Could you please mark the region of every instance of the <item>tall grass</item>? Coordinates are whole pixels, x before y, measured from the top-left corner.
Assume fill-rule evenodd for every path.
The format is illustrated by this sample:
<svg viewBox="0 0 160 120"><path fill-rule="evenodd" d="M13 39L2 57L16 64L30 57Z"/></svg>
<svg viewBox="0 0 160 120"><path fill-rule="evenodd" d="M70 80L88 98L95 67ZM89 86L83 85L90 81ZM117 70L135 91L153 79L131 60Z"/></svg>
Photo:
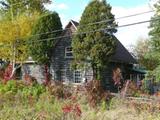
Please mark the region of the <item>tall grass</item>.
<svg viewBox="0 0 160 120"><path fill-rule="evenodd" d="M160 114L157 112L152 112L142 109L144 110L137 110L135 106L130 105L126 104L124 99L112 98L112 100L107 103L104 101L100 103L95 107L90 107L90 104L87 98L88 96L83 91L81 92L74 92L74 89L72 89L72 95L69 95L69 97L63 97L66 95L57 95L53 94L57 89L55 88L51 90L47 89L43 86L39 85L35 85L27 86L22 84L24 83L13 81L10 82L6 84L9 84L7 85L0 84L0 120L160 120ZM65 112L63 111L65 106L69 107L69 111ZM77 115L78 109L80 109L80 114ZM68 90L70 88L64 87L61 88L63 89L67 89ZM64 90L60 90L64 92L63 94L65 94ZM67 91L67 95L69 94ZM59 86L58 89L60 89Z"/></svg>

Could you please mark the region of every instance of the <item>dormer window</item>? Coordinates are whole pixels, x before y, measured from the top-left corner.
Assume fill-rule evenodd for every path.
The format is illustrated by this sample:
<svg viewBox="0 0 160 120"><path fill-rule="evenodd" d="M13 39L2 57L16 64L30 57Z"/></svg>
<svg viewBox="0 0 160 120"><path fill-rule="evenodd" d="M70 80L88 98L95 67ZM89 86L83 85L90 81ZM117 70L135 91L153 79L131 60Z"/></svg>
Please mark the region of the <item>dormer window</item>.
<svg viewBox="0 0 160 120"><path fill-rule="evenodd" d="M66 47L65 50L65 58L73 58L73 54L72 47Z"/></svg>

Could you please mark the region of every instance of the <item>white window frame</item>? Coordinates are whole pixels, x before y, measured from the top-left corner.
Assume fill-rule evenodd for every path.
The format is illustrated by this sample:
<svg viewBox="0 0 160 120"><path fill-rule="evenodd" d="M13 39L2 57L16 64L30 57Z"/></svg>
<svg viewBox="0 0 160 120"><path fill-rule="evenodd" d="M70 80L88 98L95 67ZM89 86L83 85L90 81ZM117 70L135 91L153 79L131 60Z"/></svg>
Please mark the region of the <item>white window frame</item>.
<svg viewBox="0 0 160 120"><path fill-rule="evenodd" d="M73 77L73 80L74 80L73 82L76 84L79 84L83 82L83 80L82 80L82 71L81 70L76 70L74 71L74 77ZM78 77L76 76L77 73L76 72L79 72L80 75ZM76 79L80 79L80 80L76 80ZM77 77L77 78L76 78Z"/></svg>
<svg viewBox="0 0 160 120"><path fill-rule="evenodd" d="M70 45L69 47L65 47L65 58L73 58L73 54L72 47ZM67 54L72 54L72 56L68 56ZM70 51L67 49L72 49Z"/></svg>

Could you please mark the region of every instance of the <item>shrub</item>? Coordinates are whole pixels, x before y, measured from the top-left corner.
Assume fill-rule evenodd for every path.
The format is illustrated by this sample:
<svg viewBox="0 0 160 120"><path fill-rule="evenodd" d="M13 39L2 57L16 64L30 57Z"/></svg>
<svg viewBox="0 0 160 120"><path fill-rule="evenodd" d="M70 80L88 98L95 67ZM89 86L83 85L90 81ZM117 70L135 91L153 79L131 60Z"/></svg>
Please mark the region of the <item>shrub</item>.
<svg viewBox="0 0 160 120"><path fill-rule="evenodd" d="M82 111L79 103L78 102L77 96L71 96L67 101L62 107L62 109L64 116L65 119L69 117L70 118L74 119L75 120L79 119L81 117Z"/></svg>
<svg viewBox="0 0 160 120"><path fill-rule="evenodd" d="M53 84L48 86L48 89L51 95L53 95L57 98L59 99L68 98L72 95L71 91L71 87L63 84L62 82L56 82Z"/></svg>
<svg viewBox="0 0 160 120"><path fill-rule="evenodd" d="M18 90L16 83L17 82L13 80L9 80L11 81L8 81L6 85L2 84L0 86L0 93L4 93L9 92L16 93Z"/></svg>
<svg viewBox="0 0 160 120"><path fill-rule="evenodd" d="M105 91L101 85L101 81L95 80L91 80L93 81L88 82L86 86L85 85L86 90L86 94L88 99L88 101L90 105L90 106L95 107L99 104L100 104L100 101L101 103L103 99L106 103L107 102L113 97L110 95L110 92Z"/></svg>
<svg viewBox="0 0 160 120"><path fill-rule="evenodd" d="M135 82L131 81L129 81L129 83L127 87L127 90L125 94L129 96L137 97L140 96L140 95L142 92L137 86ZM121 93L123 93L125 89L127 82L124 84L124 86L121 91Z"/></svg>

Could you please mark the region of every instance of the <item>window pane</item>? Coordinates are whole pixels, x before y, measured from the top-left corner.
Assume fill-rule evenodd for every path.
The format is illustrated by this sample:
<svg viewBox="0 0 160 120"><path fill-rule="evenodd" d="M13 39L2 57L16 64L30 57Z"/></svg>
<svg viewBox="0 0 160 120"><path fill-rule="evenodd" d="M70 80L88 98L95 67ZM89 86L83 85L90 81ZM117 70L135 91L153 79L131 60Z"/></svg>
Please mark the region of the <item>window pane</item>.
<svg viewBox="0 0 160 120"><path fill-rule="evenodd" d="M66 56L73 56L73 54L71 53L66 53Z"/></svg>
<svg viewBox="0 0 160 120"><path fill-rule="evenodd" d="M75 71L74 74L74 82L77 83L81 83L82 79L82 76L81 71Z"/></svg>
<svg viewBox="0 0 160 120"><path fill-rule="evenodd" d="M66 47L65 50L65 57L67 57L72 58L73 56L72 51L72 47Z"/></svg>

